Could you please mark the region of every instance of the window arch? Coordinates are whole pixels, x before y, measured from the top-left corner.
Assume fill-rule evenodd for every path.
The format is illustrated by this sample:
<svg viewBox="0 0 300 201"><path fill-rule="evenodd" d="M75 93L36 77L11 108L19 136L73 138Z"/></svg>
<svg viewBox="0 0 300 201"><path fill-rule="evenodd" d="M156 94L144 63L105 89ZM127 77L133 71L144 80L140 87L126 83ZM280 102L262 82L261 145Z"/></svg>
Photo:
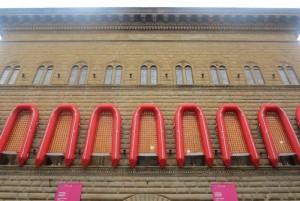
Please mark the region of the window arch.
<svg viewBox="0 0 300 201"><path fill-rule="evenodd" d="M192 68L189 64L185 63L180 63L176 65L176 81L177 85L185 85L183 84L189 85L193 85L193 75Z"/></svg>
<svg viewBox="0 0 300 201"><path fill-rule="evenodd" d="M84 63L78 63L72 67L69 82L69 84L85 84L88 71L88 66Z"/></svg>
<svg viewBox="0 0 300 201"><path fill-rule="evenodd" d="M50 83L50 82L54 68L54 66L50 63L46 63L42 65L37 69L36 75L33 81L33 84L37 84L36 85L40 84L45 85L49 85Z"/></svg>
<svg viewBox="0 0 300 201"><path fill-rule="evenodd" d="M210 66L210 70L212 78L212 80L213 84L217 85L219 84L228 85L229 83L228 75L227 74L226 67L224 65L217 63L215 63Z"/></svg>
<svg viewBox="0 0 300 201"><path fill-rule="evenodd" d="M114 63L107 66L105 72L104 84L114 84L118 85L121 84L122 80L122 75L123 69L121 65L119 64Z"/></svg>
<svg viewBox="0 0 300 201"><path fill-rule="evenodd" d="M6 84L10 85L14 84L20 71L20 66L18 64L12 63L14 64L11 64L5 67L0 78L0 83L1 85Z"/></svg>
<svg viewBox="0 0 300 201"><path fill-rule="evenodd" d="M140 84L145 85L149 84L154 85L156 85L158 83L157 78L157 68L155 64L151 63L146 63L142 65L140 71Z"/></svg>
<svg viewBox="0 0 300 201"><path fill-rule="evenodd" d="M247 83L250 85L258 84L259 85L264 85L265 83L261 72L259 67L254 64L248 64L244 66L244 71L247 79Z"/></svg>
<svg viewBox="0 0 300 201"><path fill-rule="evenodd" d="M290 85L288 84L295 85L299 85L299 80L295 72L291 66L287 64L280 64L278 67L278 71L282 81L285 85Z"/></svg>

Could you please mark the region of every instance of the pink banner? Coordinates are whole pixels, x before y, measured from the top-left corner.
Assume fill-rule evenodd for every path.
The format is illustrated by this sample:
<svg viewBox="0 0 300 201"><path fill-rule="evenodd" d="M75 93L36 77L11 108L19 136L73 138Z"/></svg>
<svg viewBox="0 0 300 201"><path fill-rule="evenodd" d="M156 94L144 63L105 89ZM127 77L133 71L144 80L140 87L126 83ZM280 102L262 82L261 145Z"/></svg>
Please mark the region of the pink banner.
<svg viewBox="0 0 300 201"><path fill-rule="evenodd" d="M212 194L213 196L213 201L238 201L238 197L235 184L233 183L211 183Z"/></svg>
<svg viewBox="0 0 300 201"><path fill-rule="evenodd" d="M82 184L80 183L62 183L58 184L58 187L55 199L55 201L80 201L81 194L82 188Z"/></svg>

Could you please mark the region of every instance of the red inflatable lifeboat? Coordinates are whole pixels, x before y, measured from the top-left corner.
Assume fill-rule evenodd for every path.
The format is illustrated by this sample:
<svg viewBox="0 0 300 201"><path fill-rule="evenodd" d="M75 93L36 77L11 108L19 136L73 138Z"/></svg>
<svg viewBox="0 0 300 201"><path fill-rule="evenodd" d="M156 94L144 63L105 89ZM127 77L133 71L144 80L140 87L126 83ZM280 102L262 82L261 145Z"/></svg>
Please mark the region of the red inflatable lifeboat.
<svg viewBox="0 0 300 201"><path fill-rule="evenodd" d="M92 155L99 156L111 155L112 165L116 168L118 164L120 159L120 153L121 131L121 115L118 109L112 104L102 104L97 106L93 112L91 116L89 121L87 134L85 142L84 149L82 157L82 162L84 169L88 166Z"/></svg>
<svg viewBox="0 0 300 201"><path fill-rule="evenodd" d="M207 163L210 168L213 164L214 156L210 140L210 136L208 130L208 128L205 116L199 107L195 104L181 104L176 111L174 119L175 130L176 152L176 159L179 166L182 167L184 164L186 155L204 155ZM183 120L189 115L187 121L184 126ZM192 138L193 139L184 140L188 138ZM191 142L192 144L187 143Z"/></svg>
<svg viewBox="0 0 300 201"><path fill-rule="evenodd" d="M2 133L0 137L0 154L17 154L18 158L19 165L22 166L26 161L28 157L33 140L39 118L39 114L38 110L35 105L31 104L18 104L12 111L7 120L4 126ZM18 140L22 137L22 141Z"/></svg>
<svg viewBox="0 0 300 201"><path fill-rule="evenodd" d="M248 122L247 118L240 107L234 104L223 104L218 110L216 116L217 126L221 149L222 155L222 160L226 167L230 167L231 163L231 156L245 156L250 155L251 163L256 167L258 167L260 158L257 151L255 144Z"/></svg>
<svg viewBox="0 0 300 201"><path fill-rule="evenodd" d="M80 115L79 111L75 105L71 104L59 104L56 108L52 113L49 119L44 136L40 145L40 147L36 157L36 165L37 167L41 166L44 162L46 155L63 155L64 157L65 163L68 168L71 165L74 158L78 133L80 122Z"/></svg>
<svg viewBox="0 0 300 201"><path fill-rule="evenodd" d="M265 104L260 107L258 114L258 120L260 128L267 151L270 162L276 168L278 165L279 156L283 156L296 155L298 161L300 162L300 147L299 142L287 115L285 113L278 105L274 104ZM299 118L298 108L295 116Z"/></svg>
<svg viewBox="0 0 300 201"><path fill-rule="evenodd" d="M131 167L134 168L138 160L138 156L154 156L152 155L158 156L158 161L161 167L164 168L166 161L166 146L165 137L164 118L162 113L156 105L152 104L141 104L136 110L133 115L132 120L131 136L130 141L130 145L129 162ZM152 138L153 132L155 136L156 131L156 135L154 141L153 138L148 146L147 142L146 148L140 141L140 135L146 135L145 138ZM147 124L155 120L156 127L155 132L152 127L147 128ZM141 118L144 118L143 122L142 122ZM156 141L156 144L152 143ZM140 125L145 124L146 125Z"/></svg>

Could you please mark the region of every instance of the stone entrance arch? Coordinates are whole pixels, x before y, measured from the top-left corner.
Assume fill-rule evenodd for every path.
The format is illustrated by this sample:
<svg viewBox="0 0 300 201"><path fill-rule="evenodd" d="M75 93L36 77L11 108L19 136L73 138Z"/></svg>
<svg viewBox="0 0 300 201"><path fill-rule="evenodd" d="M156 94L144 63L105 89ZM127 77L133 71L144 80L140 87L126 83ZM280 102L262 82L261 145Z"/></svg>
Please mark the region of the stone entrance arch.
<svg viewBox="0 0 300 201"><path fill-rule="evenodd" d="M162 196L150 194L138 194L140 195L135 195L128 198L123 201L172 201Z"/></svg>

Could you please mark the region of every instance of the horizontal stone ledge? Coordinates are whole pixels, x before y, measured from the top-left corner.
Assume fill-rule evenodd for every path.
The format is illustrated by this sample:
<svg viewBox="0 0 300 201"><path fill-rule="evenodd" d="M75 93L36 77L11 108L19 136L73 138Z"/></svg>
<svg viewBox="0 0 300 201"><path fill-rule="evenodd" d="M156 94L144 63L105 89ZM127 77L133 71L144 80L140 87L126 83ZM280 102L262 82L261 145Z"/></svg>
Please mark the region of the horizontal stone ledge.
<svg viewBox="0 0 300 201"><path fill-rule="evenodd" d="M57 84L52 85L0 85L0 92L7 90L9 91L21 89L41 90L50 89L56 89L64 91L65 89L83 92L80 90L85 89L90 90L95 89L100 90L98 89L113 90L120 90L127 89L125 90L146 89L153 89L151 90L164 89L194 89L209 90L213 89L218 90L218 89L223 90L241 90L246 91L261 90L265 90L269 91L273 89L277 91L289 89L300 89L299 85L241 85L210 85L212 84L206 85L201 85L197 84L191 85L171 85L167 84L147 85L130 85L132 84L120 85L92 84L80 85ZM103 91L98 91L99 94L103 93Z"/></svg>
<svg viewBox="0 0 300 201"><path fill-rule="evenodd" d="M168 166L163 169L159 167L137 167L133 169L128 166L114 168L110 166L108 167L103 166L101 167L89 167L86 169L84 169L80 166L71 166L70 168L62 167L53 167L55 166L47 167L43 166L39 168L35 168L35 166L29 165L25 165L24 167L12 166L5 166L1 165L0 168L0 177L6 175L16 176L21 175L34 174L39 176L60 175L78 175L83 176L96 175L127 176L143 176L156 175L160 176L163 174L169 177L176 176L192 176L205 177L208 175L218 176L239 175L276 175L280 176L285 175L295 175L300 174L299 166L295 166L274 168L269 166L261 166L257 169L251 166L247 167L232 167L229 169L227 169L223 166L215 166L211 168L206 167L188 167L180 168L177 166Z"/></svg>

